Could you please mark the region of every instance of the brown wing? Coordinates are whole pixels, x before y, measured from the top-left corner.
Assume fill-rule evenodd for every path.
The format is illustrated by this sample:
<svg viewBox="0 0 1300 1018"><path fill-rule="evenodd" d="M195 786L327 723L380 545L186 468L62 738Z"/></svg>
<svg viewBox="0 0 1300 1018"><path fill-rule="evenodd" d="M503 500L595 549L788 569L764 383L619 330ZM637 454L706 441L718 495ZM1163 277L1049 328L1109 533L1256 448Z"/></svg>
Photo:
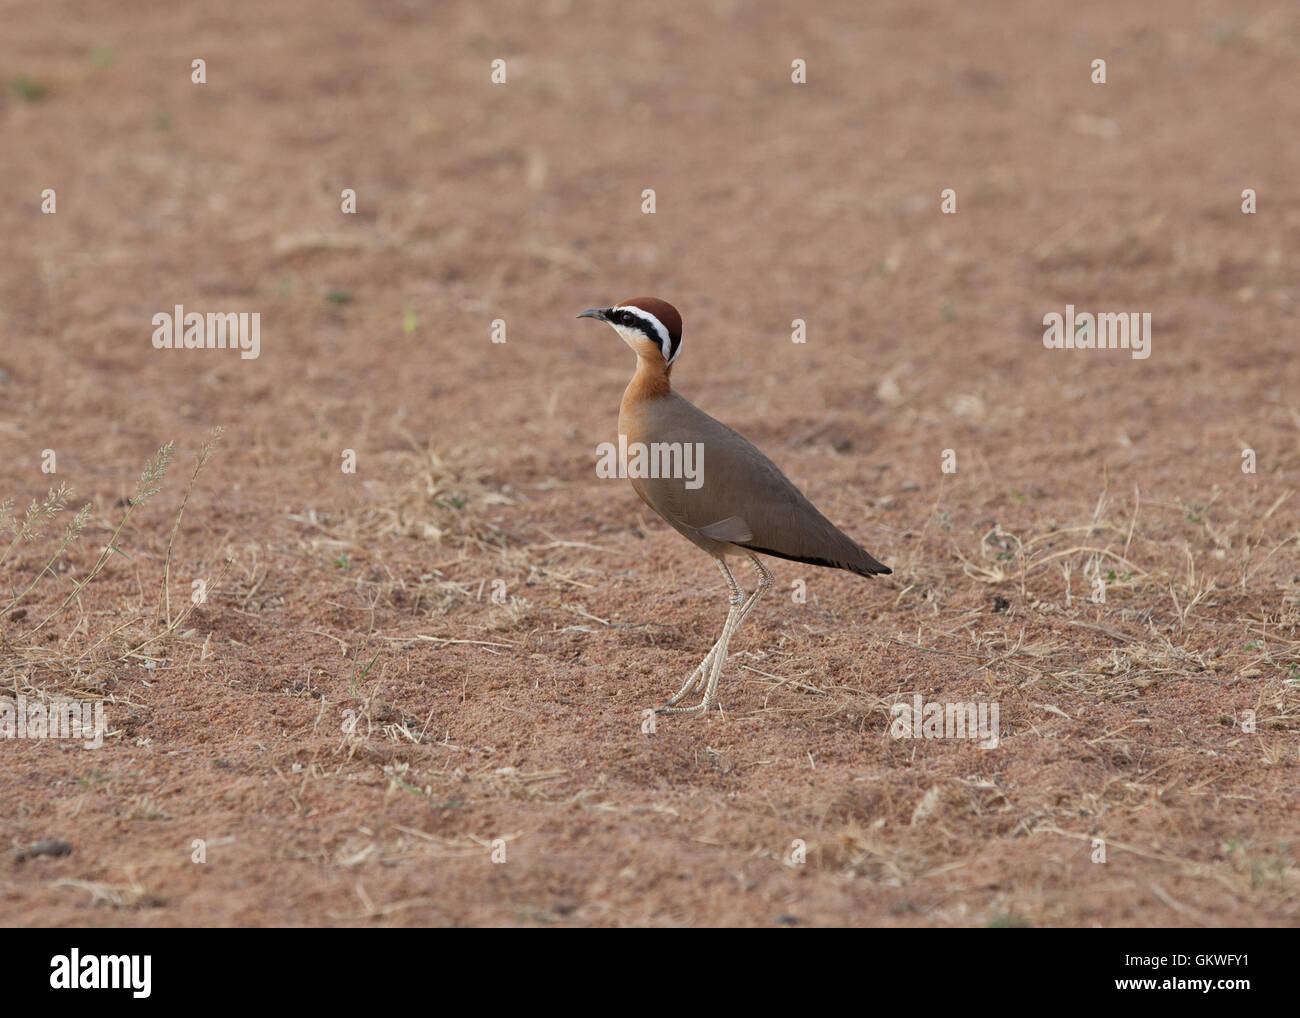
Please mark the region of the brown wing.
<svg viewBox="0 0 1300 1018"><path fill-rule="evenodd" d="M829 522L763 453L742 436L693 406L675 393L647 408L636 435L629 435L629 441L703 444L700 487L688 487L686 478L645 478L632 481L639 495L670 524L707 550L712 542L733 544L764 554L871 575L891 572Z"/></svg>

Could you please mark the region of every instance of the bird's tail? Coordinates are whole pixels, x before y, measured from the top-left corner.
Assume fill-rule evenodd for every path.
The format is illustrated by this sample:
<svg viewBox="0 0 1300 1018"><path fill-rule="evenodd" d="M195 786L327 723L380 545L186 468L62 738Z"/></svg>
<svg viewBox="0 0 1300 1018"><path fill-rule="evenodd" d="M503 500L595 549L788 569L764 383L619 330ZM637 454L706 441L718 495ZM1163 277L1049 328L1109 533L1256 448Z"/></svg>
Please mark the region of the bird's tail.
<svg viewBox="0 0 1300 1018"><path fill-rule="evenodd" d="M792 561L796 561L824 567L843 569L863 576L892 574L892 570L877 560L846 538L847 545L842 555L834 559L820 556L784 552L766 548L750 543L740 545L752 551Z"/></svg>
<svg viewBox="0 0 1300 1018"><path fill-rule="evenodd" d="M859 561L846 564L842 567L850 571L864 576L883 575L892 574L892 570L859 548L861 555Z"/></svg>

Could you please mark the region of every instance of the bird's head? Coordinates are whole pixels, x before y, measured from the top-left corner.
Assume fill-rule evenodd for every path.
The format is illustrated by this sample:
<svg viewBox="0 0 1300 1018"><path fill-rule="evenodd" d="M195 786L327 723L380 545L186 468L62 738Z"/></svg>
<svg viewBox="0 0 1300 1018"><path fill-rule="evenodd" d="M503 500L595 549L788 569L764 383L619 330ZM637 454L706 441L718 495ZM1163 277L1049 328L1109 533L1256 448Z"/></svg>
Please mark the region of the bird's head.
<svg viewBox="0 0 1300 1018"><path fill-rule="evenodd" d="M662 361L665 366L670 366L680 352L682 324L680 314L673 306L657 298L643 297L622 302L611 307L584 310L577 317L595 318L609 324L642 359Z"/></svg>

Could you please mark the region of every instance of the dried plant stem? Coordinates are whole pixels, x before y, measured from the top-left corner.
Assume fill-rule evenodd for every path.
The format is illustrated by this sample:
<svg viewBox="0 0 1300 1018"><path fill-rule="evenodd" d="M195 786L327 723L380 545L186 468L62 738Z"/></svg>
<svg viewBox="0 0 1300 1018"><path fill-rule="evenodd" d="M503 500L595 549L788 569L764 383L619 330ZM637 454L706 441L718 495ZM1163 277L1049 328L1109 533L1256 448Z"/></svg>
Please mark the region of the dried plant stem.
<svg viewBox="0 0 1300 1018"><path fill-rule="evenodd" d="M53 565L63 554L69 545L79 538L90 511L90 503L86 503L69 525L64 537L56 551L42 567L30 584L17 594L13 595L0 611L0 614L6 614L16 606L40 581L47 573L53 576L52 569Z"/></svg>
<svg viewBox="0 0 1300 1018"><path fill-rule="evenodd" d="M84 579L76 583L66 599L26 634L26 640L30 638L69 606L78 595L102 570L112 552L117 551L116 541L136 507L145 503L160 490L157 486L165 475L174 444L170 442L160 448L155 458L148 460L138 481L134 497L130 501L121 521L91 570Z"/></svg>
<svg viewBox="0 0 1300 1018"><path fill-rule="evenodd" d="M42 532L36 528L43 522L47 522L65 507L73 492L66 485L61 484L56 488L50 488L43 502L37 503L34 499L26 511L20 524L10 522L12 499L6 501L0 508L0 520L13 527L14 535L13 539L0 556L0 567L7 560L15 547L21 542L35 540Z"/></svg>
<svg viewBox="0 0 1300 1018"><path fill-rule="evenodd" d="M174 619L169 619L163 629L132 647L127 653L137 653L142 649L180 629L198 607L198 603L191 601L177 615ZM231 557L226 559L225 565L217 576L207 592L209 596L219 588L235 558Z"/></svg>
<svg viewBox="0 0 1300 1018"><path fill-rule="evenodd" d="M163 574L160 591L160 605L166 631L173 629L170 607L170 596L169 592L170 570L174 544L182 519L199 472L203 469L224 432L224 426L218 425L212 428L201 449L173 524L166 551Z"/></svg>

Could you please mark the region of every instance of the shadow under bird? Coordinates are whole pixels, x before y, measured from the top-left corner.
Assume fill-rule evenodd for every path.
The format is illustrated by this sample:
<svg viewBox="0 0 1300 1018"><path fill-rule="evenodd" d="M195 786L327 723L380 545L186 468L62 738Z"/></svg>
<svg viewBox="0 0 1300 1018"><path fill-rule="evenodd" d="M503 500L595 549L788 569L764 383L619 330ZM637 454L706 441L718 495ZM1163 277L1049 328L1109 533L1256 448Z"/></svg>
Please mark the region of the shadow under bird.
<svg viewBox="0 0 1300 1018"><path fill-rule="evenodd" d="M610 307L588 309L577 315L607 322L637 355L637 367L621 401L618 430L628 447L702 449L702 476L692 481L684 476L630 476L632 486L643 501L679 533L714 557L728 585L730 608L720 637L679 691L658 712L662 714L704 714L714 706L729 641L756 603L773 585L773 576L757 555L762 554L871 576L892 572L827 520L779 469L750 442L673 391L670 381L672 367L681 350L682 321L676 308L658 298L636 298ZM747 556L758 574L757 588L747 594L725 561L730 556ZM676 707L686 695L702 689L704 699L694 707Z"/></svg>

